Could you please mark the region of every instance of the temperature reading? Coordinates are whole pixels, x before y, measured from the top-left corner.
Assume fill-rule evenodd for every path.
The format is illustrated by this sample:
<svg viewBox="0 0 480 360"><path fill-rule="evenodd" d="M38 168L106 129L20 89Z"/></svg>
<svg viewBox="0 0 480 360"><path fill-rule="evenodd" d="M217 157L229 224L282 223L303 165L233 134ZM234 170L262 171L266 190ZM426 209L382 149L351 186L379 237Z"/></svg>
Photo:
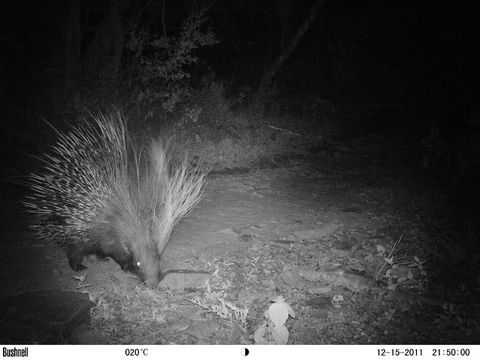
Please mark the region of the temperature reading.
<svg viewBox="0 0 480 360"><path fill-rule="evenodd" d="M125 355L128 356L136 356L134 357L143 356L148 356L148 348L128 348L126 349L125 350Z"/></svg>

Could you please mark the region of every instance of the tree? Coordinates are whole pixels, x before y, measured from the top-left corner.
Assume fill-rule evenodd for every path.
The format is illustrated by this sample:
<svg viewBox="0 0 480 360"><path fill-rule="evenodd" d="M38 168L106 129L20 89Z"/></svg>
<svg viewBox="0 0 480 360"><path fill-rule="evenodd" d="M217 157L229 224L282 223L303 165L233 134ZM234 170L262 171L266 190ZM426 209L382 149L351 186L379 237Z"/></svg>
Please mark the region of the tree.
<svg viewBox="0 0 480 360"><path fill-rule="evenodd" d="M292 38L287 42L274 61L269 65L268 69L264 72L254 99L253 106L253 110L258 113L263 114L265 102L268 96L275 78L281 66L290 55L299 43L299 41L314 21L319 10L327 0L315 0L312 5L307 16Z"/></svg>
<svg viewBox="0 0 480 360"><path fill-rule="evenodd" d="M64 85L67 93L74 89L80 76L98 80L103 80L113 84L117 80L122 60L125 38L125 33L122 21L122 13L128 4L128 0L109 0L105 15L101 19L92 29L87 28L87 24L91 26L89 16L92 9L98 13L105 11L100 9L102 4L93 4L80 0L70 0L65 27L64 58L65 58ZM93 32L93 36L87 36L88 32ZM86 41L87 37L93 40ZM82 53L82 48L86 49Z"/></svg>
<svg viewBox="0 0 480 360"><path fill-rule="evenodd" d="M67 17L65 37L65 62L64 85L66 92L70 92L73 88L75 84L75 80L77 79L81 58L81 44L82 40L81 17L81 0L71 0Z"/></svg>
<svg viewBox="0 0 480 360"><path fill-rule="evenodd" d="M88 48L85 61L91 66L90 70L96 69L95 73L102 79L109 81L113 84L116 80L120 69L125 39L125 34L122 22L122 10L120 0L110 0L109 6L107 12L94 37L92 42Z"/></svg>

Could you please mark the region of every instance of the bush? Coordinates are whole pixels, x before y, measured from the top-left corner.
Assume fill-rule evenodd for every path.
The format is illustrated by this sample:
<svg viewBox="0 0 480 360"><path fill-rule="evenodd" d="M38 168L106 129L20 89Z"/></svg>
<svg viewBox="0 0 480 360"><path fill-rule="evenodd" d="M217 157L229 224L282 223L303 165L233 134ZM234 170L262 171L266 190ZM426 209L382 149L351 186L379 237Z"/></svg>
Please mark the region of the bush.
<svg viewBox="0 0 480 360"><path fill-rule="evenodd" d="M139 105L159 104L166 112L173 112L178 104L191 96L191 92L184 82L191 77L188 67L200 60L196 54L198 49L218 43L215 34L209 30L201 30L207 19L205 9L190 15L181 26L178 36L172 36L153 34L145 28L132 28L129 33L127 44L127 49L132 53L136 87L136 96L135 103Z"/></svg>

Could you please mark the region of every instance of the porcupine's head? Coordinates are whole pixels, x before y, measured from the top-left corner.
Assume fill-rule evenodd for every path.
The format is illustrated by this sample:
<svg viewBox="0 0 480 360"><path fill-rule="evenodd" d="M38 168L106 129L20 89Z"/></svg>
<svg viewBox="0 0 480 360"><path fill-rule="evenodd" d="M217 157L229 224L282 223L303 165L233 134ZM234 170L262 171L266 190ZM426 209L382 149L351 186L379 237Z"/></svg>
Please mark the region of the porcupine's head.
<svg viewBox="0 0 480 360"><path fill-rule="evenodd" d="M156 243L151 234L151 227L147 217L138 210L132 202L131 194L127 192L118 196L122 199L115 204L125 207L122 209L117 207L117 211L112 214L108 222L109 229L107 234L103 232L98 243L102 246L101 252L110 257L120 265L123 271L127 271L136 275L148 285L155 288L159 282L160 274L160 255L156 246Z"/></svg>
<svg viewBox="0 0 480 360"><path fill-rule="evenodd" d="M160 255L156 246L156 241L152 236L151 217L142 200L143 196L139 196L139 190L135 184L135 191L132 186L133 182L130 179L128 184L117 184L115 192L109 201L109 205L104 208L105 212L99 218L94 227L89 230L88 237L96 246L94 253L103 257L109 257L119 264L122 270L136 275L149 286L155 288L159 282L160 274Z"/></svg>

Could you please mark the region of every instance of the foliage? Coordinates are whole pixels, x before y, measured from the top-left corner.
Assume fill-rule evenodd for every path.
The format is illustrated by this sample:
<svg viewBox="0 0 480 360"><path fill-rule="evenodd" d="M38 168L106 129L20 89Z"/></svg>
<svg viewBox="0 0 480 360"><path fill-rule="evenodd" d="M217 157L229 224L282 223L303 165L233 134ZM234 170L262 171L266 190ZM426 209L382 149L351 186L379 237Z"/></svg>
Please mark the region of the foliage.
<svg viewBox="0 0 480 360"><path fill-rule="evenodd" d="M296 314L289 304L285 302L284 298L281 295L271 301L273 301L268 310L266 310L264 314L265 318L264 322L256 329L254 336L255 342L258 344L285 344L288 342L289 334L288 330L285 324L290 315L294 319Z"/></svg>
<svg viewBox="0 0 480 360"><path fill-rule="evenodd" d="M390 252L389 252L381 245L377 245L377 253L382 257L384 262L378 271L375 277L376 282L381 280L386 281L388 290L396 291L399 285L409 288L415 288L419 289L423 288L427 279L427 273L424 267L425 261L420 260L417 256L413 256L413 260L404 259L403 261L399 259L398 252L400 243L403 238L402 234L394 244ZM384 273L383 270L387 266L388 268Z"/></svg>
<svg viewBox="0 0 480 360"><path fill-rule="evenodd" d="M153 103L160 103L165 110L172 112L177 104L190 94L183 82L191 77L188 67L200 61L197 52L200 48L215 45L218 41L214 33L210 30L201 30L207 21L206 10L201 10L189 16L183 23L177 36L159 35L151 32L145 27L132 27L128 34L127 49L133 54L136 77L137 91L137 102L146 104Z"/></svg>
<svg viewBox="0 0 480 360"><path fill-rule="evenodd" d="M424 150L424 154L422 164L425 167L442 167L451 166L452 161L452 154L450 150L447 142L440 133L439 129L435 127L431 127L426 135L422 140L422 145Z"/></svg>
<svg viewBox="0 0 480 360"><path fill-rule="evenodd" d="M221 125L226 121L231 105L225 94L226 91L224 83L211 77L203 77L196 101L203 110L204 116L216 125Z"/></svg>
<svg viewBox="0 0 480 360"><path fill-rule="evenodd" d="M207 282L206 291L200 296L196 295L189 299L190 302L205 309L211 313L223 319L234 321L238 323L243 328L245 328L247 320L247 316L249 311L248 307L234 304L228 298L232 290L232 281L227 277L219 275L228 271L232 264L225 261L223 262L215 261L215 263L209 261L205 262L211 267L216 268Z"/></svg>
<svg viewBox="0 0 480 360"><path fill-rule="evenodd" d="M231 104L225 95L225 86L222 81L216 80L212 77L203 77L202 79L200 88L196 91L191 91L191 96L186 97L178 109L182 119L175 124L179 128L184 128L184 124L198 123L201 119L214 126L219 127L223 125L228 119L230 112Z"/></svg>

